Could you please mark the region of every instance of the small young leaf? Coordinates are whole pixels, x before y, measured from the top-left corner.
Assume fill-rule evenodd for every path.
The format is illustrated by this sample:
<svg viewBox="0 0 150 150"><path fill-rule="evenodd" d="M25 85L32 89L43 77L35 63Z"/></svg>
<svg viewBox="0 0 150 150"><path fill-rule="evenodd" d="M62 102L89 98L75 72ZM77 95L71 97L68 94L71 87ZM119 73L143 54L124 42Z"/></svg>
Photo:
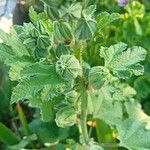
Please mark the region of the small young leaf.
<svg viewBox="0 0 150 150"><path fill-rule="evenodd" d="M66 80L70 80L74 79L78 76L82 76L82 69L78 60L79 59L77 59L72 55L61 55L60 59L56 62L56 71L62 78Z"/></svg>
<svg viewBox="0 0 150 150"><path fill-rule="evenodd" d="M83 40L87 40L91 38L92 38L92 37L94 34L96 30L96 21L92 19L88 20L87 20L83 18L82 18L78 21L77 26L75 32L76 37L79 39Z"/></svg>
<svg viewBox="0 0 150 150"><path fill-rule="evenodd" d="M110 24L114 21L120 18L120 14L116 13L109 14L108 12L104 12L100 13L97 17L97 21L98 19L97 24L97 29L101 31L101 30Z"/></svg>
<svg viewBox="0 0 150 150"><path fill-rule="evenodd" d="M68 106L61 108L56 114L56 119L55 120L58 126L63 128L74 125L75 124L77 120L77 116L76 112L74 108L70 106Z"/></svg>
<svg viewBox="0 0 150 150"><path fill-rule="evenodd" d="M64 6L64 5L61 6L60 11L60 17L64 17L69 19L68 20L75 18L79 18L77 19L81 18L82 7L80 3L74 3L76 4L72 3L74 4Z"/></svg>

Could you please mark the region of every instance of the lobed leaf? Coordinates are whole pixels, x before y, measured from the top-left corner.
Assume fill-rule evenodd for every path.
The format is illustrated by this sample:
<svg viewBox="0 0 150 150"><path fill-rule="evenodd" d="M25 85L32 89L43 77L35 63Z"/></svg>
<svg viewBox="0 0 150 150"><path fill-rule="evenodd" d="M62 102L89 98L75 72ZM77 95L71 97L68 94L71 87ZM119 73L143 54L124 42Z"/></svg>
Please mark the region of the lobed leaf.
<svg viewBox="0 0 150 150"><path fill-rule="evenodd" d="M65 83L57 74L55 70L54 66L51 66L51 69L46 71L44 75L42 73L38 72L39 70L38 66L36 71L33 67L31 70L31 67L28 71L26 69L27 76L28 75L29 75L32 77L25 79L16 86L13 91L11 99L11 103L17 102L17 101L21 100L28 99L34 96L47 85L51 85L56 86L64 82ZM30 69L30 72L27 72L29 71ZM33 75L35 76L32 76Z"/></svg>
<svg viewBox="0 0 150 150"><path fill-rule="evenodd" d="M104 58L105 62L105 66L109 68L113 73L115 75L120 78L127 78L131 77L132 74L137 75L135 76L142 75L144 72L144 67L139 63L144 60L146 56L146 51L144 48L135 46L126 50L126 44L122 43L119 43L114 45L109 47L110 48L102 47L100 50L100 56Z"/></svg>

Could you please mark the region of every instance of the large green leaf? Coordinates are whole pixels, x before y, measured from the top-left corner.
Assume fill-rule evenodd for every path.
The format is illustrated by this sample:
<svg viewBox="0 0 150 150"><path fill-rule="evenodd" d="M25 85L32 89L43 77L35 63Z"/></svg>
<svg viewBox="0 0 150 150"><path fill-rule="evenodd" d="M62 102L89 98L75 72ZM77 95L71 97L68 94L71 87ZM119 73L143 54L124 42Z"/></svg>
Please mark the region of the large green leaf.
<svg viewBox="0 0 150 150"><path fill-rule="evenodd" d="M142 75L144 72L144 67L139 63L144 60L146 56L146 50L141 47L139 47L135 46L126 50L126 44L122 43L119 43L114 45L109 47L110 48L102 47L101 46L100 52L100 56L104 58L105 62L105 66L112 70L113 74L120 78L127 78L131 77L132 74L137 75L135 76Z"/></svg>
<svg viewBox="0 0 150 150"><path fill-rule="evenodd" d="M124 121L119 123L117 127L118 133L118 139L120 140L120 144L118 145L128 148L130 150L149 150L150 148L150 130L145 128L146 124L144 121L140 121L136 119L132 118L131 118L129 119L128 119Z"/></svg>
<svg viewBox="0 0 150 150"><path fill-rule="evenodd" d="M41 71L41 75L39 71L40 68L33 68L31 70L30 66L28 72L26 70L27 74L28 75L32 75L32 77L26 79L21 82L17 85L13 91L12 95L11 100L12 103L17 102L17 101L31 98L31 97L36 95L44 86L49 85L53 85L57 86L57 85L62 83L64 82L57 74L55 70L54 66L50 66L52 67L48 70L47 69L44 75L43 75Z"/></svg>
<svg viewBox="0 0 150 150"><path fill-rule="evenodd" d="M142 108L141 104L135 101L131 102L126 102L125 105L126 110L130 118L137 119L140 121L144 121L147 122L146 128L150 128L150 116L149 116L143 112L145 111L142 110Z"/></svg>
<svg viewBox="0 0 150 150"><path fill-rule="evenodd" d="M110 90L109 87L103 87L99 90L95 90L97 91L90 92L90 97L88 103L88 113L93 115L93 118L95 118L103 120L110 124L115 124L115 122L121 118L122 118L122 108L120 103L118 102L114 102L111 96Z"/></svg>
<svg viewBox="0 0 150 150"><path fill-rule="evenodd" d="M150 148L150 117L144 113L142 109L140 104L139 103L135 101L136 102L127 102L125 103L125 107L127 111L129 118L124 121L122 121L118 122L117 126L118 134L118 138L120 141L120 146L122 146L127 148L130 150L149 150Z"/></svg>

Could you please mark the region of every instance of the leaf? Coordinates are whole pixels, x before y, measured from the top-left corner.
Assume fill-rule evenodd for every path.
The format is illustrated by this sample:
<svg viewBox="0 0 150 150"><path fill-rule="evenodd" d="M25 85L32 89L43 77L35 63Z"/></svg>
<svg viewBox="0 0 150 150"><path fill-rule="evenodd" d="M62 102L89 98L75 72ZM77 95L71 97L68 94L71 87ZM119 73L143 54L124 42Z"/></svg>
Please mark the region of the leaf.
<svg viewBox="0 0 150 150"><path fill-rule="evenodd" d="M114 58L118 56L118 54L119 54L124 51L127 47L127 44L120 42L117 44L115 44L109 47L110 48L105 47L101 47L100 52L100 56L105 59L105 66L108 66L113 62Z"/></svg>
<svg viewBox="0 0 150 150"><path fill-rule="evenodd" d="M130 119L126 119L125 121L119 123L117 127L118 133L118 137L117 137L120 141L120 146L128 148L130 150L149 150L150 148L150 130L149 130L145 128L146 124L145 122L137 120L138 119L131 118Z"/></svg>
<svg viewBox="0 0 150 150"><path fill-rule="evenodd" d="M13 145L18 143L19 141L15 134L8 128L3 124L0 122L0 141L8 145Z"/></svg>
<svg viewBox="0 0 150 150"><path fill-rule="evenodd" d="M96 10L96 6L94 5L92 5L87 8L88 9L83 10L83 18L79 19L79 20L76 27L75 32L76 37L81 40L87 40L91 38L92 38L92 37L94 34L96 30L96 21L93 16L93 15Z"/></svg>
<svg viewBox="0 0 150 150"><path fill-rule="evenodd" d="M36 12L32 6L29 8L29 14L30 20L33 22L31 23L35 23L40 20L40 21L44 21L47 20L46 16L44 12L38 13Z"/></svg>
<svg viewBox="0 0 150 150"><path fill-rule="evenodd" d="M91 5L88 7L84 10L83 9L83 14L85 18L89 19L90 17L91 19L94 14L96 10L96 5Z"/></svg>
<svg viewBox="0 0 150 150"><path fill-rule="evenodd" d="M8 34L1 30L0 31L0 38L3 40L4 44L5 44L11 47L12 48L12 52L17 56L21 56L25 55L29 56L29 54L25 46L24 44L23 46L23 44L16 32L14 28L12 28L11 33L12 34Z"/></svg>
<svg viewBox="0 0 150 150"><path fill-rule="evenodd" d="M133 101L135 96L136 96L137 93L136 93L135 89L128 85L129 84L123 83L117 83L114 85L115 91L113 94L113 100L116 101L121 101L119 102L123 101L121 102Z"/></svg>
<svg viewBox="0 0 150 150"><path fill-rule="evenodd" d="M79 2L77 3L74 4L74 3L70 5L65 5L67 6L62 5L59 11L60 11L60 17L65 17L69 19L69 18L73 19L73 17L78 18L78 19L81 18L82 7L80 3Z"/></svg>
<svg viewBox="0 0 150 150"><path fill-rule="evenodd" d="M77 115L75 109L71 106L64 106L66 107L62 107L56 114L56 116L55 120L58 127L66 128L67 127L72 126L76 123L77 119Z"/></svg>
<svg viewBox="0 0 150 150"><path fill-rule="evenodd" d="M105 66L109 68L113 73L115 75L120 78L129 78L132 74L137 75L135 76L142 75L144 72L144 68L142 65L138 64L145 59L146 55L146 51L144 48L135 46L131 48L128 48L125 52L126 46L127 45L123 43L119 43L114 45L109 47L110 48L102 47L100 50L100 56L104 58L105 62Z"/></svg>
<svg viewBox="0 0 150 150"><path fill-rule="evenodd" d="M115 124L115 122L121 118L122 118L122 108L120 103L118 102L114 102L111 96L110 90L109 87L105 86L106 87L103 87L99 90L98 90L91 92L90 93L90 97L88 103L88 113L93 115L93 118L98 119L99 119L103 120L109 124Z"/></svg>
<svg viewBox="0 0 150 150"><path fill-rule="evenodd" d="M82 19L79 20L77 24L76 31L75 29L75 34L77 38L83 40L87 40L91 38L94 34L96 30L96 24L95 20L86 20L82 18Z"/></svg>
<svg viewBox="0 0 150 150"><path fill-rule="evenodd" d="M37 136L35 134L31 134L33 135L28 136L21 140L21 142L15 145L11 146L8 147L12 150L21 149L23 149L24 148L33 141L36 141L37 140Z"/></svg>
<svg viewBox="0 0 150 150"><path fill-rule="evenodd" d="M43 121L48 122L52 120L53 118L53 106L51 102L49 101L45 102L47 101L43 102L42 102L40 106L40 111L41 117Z"/></svg>
<svg viewBox="0 0 150 150"><path fill-rule="evenodd" d="M67 40L72 40L73 38L72 30L70 25L66 22L55 21L53 24L54 36L55 39L58 40L62 41Z"/></svg>
<svg viewBox="0 0 150 150"><path fill-rule="evenodd" d="M104 12L100 13L97 17L97 29L101 31L102 29L109 25L114 21L120 18L120 14L116 13L109 14L108 12Z"/></svg>
<svg viewBox="0 0 150 150"><path fill-rule="evenodd" d="M9 76L12 81L20 80L25 76L21 74L22 70L25 68L27 67L25 66L29 66L33 64L33 61L29 59L27 59L25 60L21 62L22 61L17 61L12 64L9 71Z"/></svg>
<svg viewBox="0 0 150 150"><path fill-rule="evenodd" d="M5 64L9 65L14 61L14 57L15 53L12 51L11 47L4 44L0 44L0 60L4 62Z"/></svg>
<svg viewBox="0 0 150 150"><path fill-rule="evenodd" d="M48 65L40 63L35 63L33 64L29 66L29 65L24 68L21 72L21 76L25 77L26 78L33 76L38 76L38 75L42 76L46 76L51 73L51 71L53 67L52 65Z"/></svg>
<svg viewBox="0 0 150 150"><path fill-rule="evenodd" d="M42 73L37 75L35 74L37 74L37 70L34 72L33 71L30 73L34 73L35 76L28 78L19 83L14 89L12 95L11 99L11 103L17 102L17 101L21 100L28 99L36 95L36 93L37 93L45 86L51 84L49 85L53 85L57 86L57 84L62 84L60 83L64 82L57 74L55 70L55 67L53 66L52 65L51 70L50 70L46 73L48 74L42 75Z"/></svg>
<svg viewBox="0 0 150 150"><path fill-rule="evenodd" d="M134 88L135 88L137 92L137 96L139 99L143 99L147 98L150 94L150 82L149 77L143 76L138 78L137 78L134 83Z"/></svg>
<svg viewBox="0 0 150 150"><path fill-rule="evenodd" d="M24 80L17 85L14 89L11 97L11 103L14 103L20 100L28 99L30 98L40 91L44 86L48 84L47 78L50 78L50 76L34 76L36 77L32 77L28 79Z"/></svg>
<svg viewBox="0 0 150 150"><path fill-rule="evenodd" d="M135 101L133 102L126 102L125 105L126 110L129 116L129 118L138 119L139 121L143 121L147 123L146 126L147 129L150 129L150 116L149 116L143 112L145 111L142 110L142 108L141 104Z"/></svg>
<svg viewBox="0 0 150 150"><path fill-rule="evenodd" d="M29 8L29 16L31 21L34 22L35 22L35 21L37 18L37 13L32 6Z"/></svg>

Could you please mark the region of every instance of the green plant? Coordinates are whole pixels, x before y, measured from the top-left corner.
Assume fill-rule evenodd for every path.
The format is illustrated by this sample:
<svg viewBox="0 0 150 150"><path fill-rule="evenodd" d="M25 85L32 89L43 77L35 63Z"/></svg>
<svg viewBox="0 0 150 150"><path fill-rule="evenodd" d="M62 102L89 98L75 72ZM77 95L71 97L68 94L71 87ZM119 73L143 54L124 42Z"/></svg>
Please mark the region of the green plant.
<svg viewBox="0 0 150 150"><path fill-rule="evenodd" d="M53 136L48 144L44 145L53 149L90 150L101 150L109 148L116 149L120 147L124 147L130 150L146 150L150 149L150 138L149 117L143 111L140 104L136 98L136 90L128 84L128 80L137 76L143 75L144 71L143 62L146 56L146 50L139 46L133 46L129 49L126 43L120 42L106 47L99 40L102 35L102 31L113 22L121 18L119 14L115 13L110 14L106 12L100 13L96 11L97 2L87 0L83 1L78 1L74 0L66 1L42 0L44 4L45 12L37 14L31 6L29 15L32 22L26 23L22 26L15 26L12 30L11 34L9 35L1 31L0 36L4 42L0 46L0 60L10 67L9 74L11 80L19 82L12 91L11 104L21 101L25 101L31 106L39 109L43 121L53 124L54 128L49 130L49 125L47 129L45 124L41 123L37 124L40 128L45 127L44 132L58 132L53 129L59 130L60 133L52 133ZM24 114L18 104L19 113L27 138L22 141L20 145L10 146L13 149L23 147L28 147L32 148L37 147L31 142L37 140L36 136L30 134ZM79 136L75 138L67 136L59 136L65 131L60 128L71 129L72 126L77 127ZM106 132L101 133L103 128L109 131L109 138L104 138ZM95 123L96 130L92 132ZM43 137L43 143L46 141Z"/></svg>

